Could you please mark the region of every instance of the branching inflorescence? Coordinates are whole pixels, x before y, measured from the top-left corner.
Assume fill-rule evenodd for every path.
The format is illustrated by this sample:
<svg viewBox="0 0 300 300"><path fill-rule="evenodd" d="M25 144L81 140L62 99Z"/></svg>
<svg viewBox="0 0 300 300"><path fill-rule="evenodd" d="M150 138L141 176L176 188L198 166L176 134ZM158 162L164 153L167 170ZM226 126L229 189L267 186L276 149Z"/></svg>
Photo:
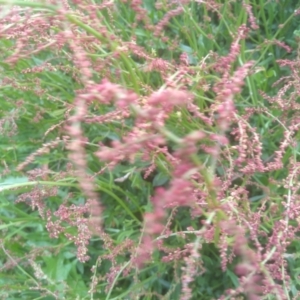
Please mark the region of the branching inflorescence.
<svg viewBox="0 0 300 300"><path fill-rule="evenodd" d="M71 193L55 212L48 208L43 199L56 195L58 187L36 188L19 196L18 202L30 202L44 220L51 237L57 238L62 234L76 245L78 261L85 262L89 259L88 244L93 235L100 237L108 253L99 259L111 261L111 271L104 276L107 281L106 293L111 293L120 273L129 274L149 265L154 252L159 250L161 263L179 265L183 299L196 299L192 284L197 277L206 272L201 254L205 244L213 244L218 251L222 272L233 266L240 285L225 291L219 299L232 299L244 294L250 299L263 299L264 295L275 295L276 299L288 299L290 278L285 257L292 242L299 232L299 168L297 145L299 134L299 58L278 60L279 67L290 68L290 74L273 83L278 93L269 96L265 91L254 91L253 78L262 71L254 58L244 59L245 44L251 41L253 31L260 30L251 6L244 0L242 7L249 20L230 30L231 39L227 55L211 41L211 49L204 54L197 50L204 35L193 10L203 9L215 19L214 12L218 12L219 22L224 22L221 12L223 6L212 1L158 1L154 10L139 1L103 1L100 5L95 1L44 1L39 11L30 1L26 7L10 7L9 12L1 16L0 38L10 41L11 48L2 59L13 68L22 60L37 56L42 60L45 53L50 53L44 61L36 66L23 68L21 77L12 75L2 79L2 89L7 84L19 90L36 82L41 100L57 103L64 112L57 121L45 130L45 137L58 135L51 141L45 142L18 165L17 170L25 172L30 179L44 185L40 174L32 177L35 159L60 150L73 165L54 170L47 166L42 176L60 180L64 177L74 177L86 201L81 207L70 203ZM165 183L153 188L149 200L150 209L144 210L139 225L141 232L138 238L124 238L116 245L105 231L105 204L99 201L102 177L124 165L134 166L142 179L147 180L158 171L166 176ZM55 96L51 85L47 86L43 74L61 72L72 81L72 97L65 100L63 91ZM174 31L176 22L183 22L189 17L199 38L198 47L186 33ZM104 127L115 128L115 138L108 143L96 141L94 130L102 131ZM290 47L275 39L264 43L265 47L278 46L291 53ZM114 181L120 183L131 181L132 172ZM123 269L117 258L123 255L129 261ZM125 5L130 5L130 15L120 18ZM175 248L170 246L172 237L181 240ZM94 278L91 285L91 294L100 280ZM10 118L14 131L18 130L13 114ZM181 223L180 214L183 210L188 221ZM1 118L0 123L2 133L5 120ZM76 228L76 233L67 232L70 227ZM257 103L248 100L260 97ZM91 164L91 158L95 162L96 169ZM234 1L227 4L230 8ZM270 124L265 125L266 118Z"/></svg>

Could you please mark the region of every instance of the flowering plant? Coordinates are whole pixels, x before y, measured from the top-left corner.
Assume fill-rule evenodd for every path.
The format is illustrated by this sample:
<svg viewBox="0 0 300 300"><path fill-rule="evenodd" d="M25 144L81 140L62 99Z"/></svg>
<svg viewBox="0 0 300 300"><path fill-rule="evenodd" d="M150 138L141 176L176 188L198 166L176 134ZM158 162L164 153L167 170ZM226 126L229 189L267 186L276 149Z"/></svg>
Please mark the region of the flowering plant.
<svg viewBox="0 0 300 300"><path fill-rule="evenodd" d="M33 2L0 0L2 6L0 26L1 62L1 99L0 130L3 137L3 145L0 193L2 208L1 268L13 276L0 281L6 288L1 296L12 299L26 294L32 299L186 299L298 299L299 198L298 178L300 170L298 158L299 116L299 59L297 27L298 12L292 4L257 1L143 1L136 0L104 1L53 1Z"/></svg>

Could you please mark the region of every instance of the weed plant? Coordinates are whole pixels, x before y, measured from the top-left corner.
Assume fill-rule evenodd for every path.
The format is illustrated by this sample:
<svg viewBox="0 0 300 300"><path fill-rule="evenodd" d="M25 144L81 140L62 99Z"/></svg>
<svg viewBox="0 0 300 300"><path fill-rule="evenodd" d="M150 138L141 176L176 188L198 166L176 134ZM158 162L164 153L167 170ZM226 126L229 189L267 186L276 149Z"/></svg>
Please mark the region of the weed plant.
<svg viewBox="0 0 300 300"><path fill-rule="evenodd" d="M298 1L143 0L46 0L42 1L0 0L0 135L0 217L0 299L96 299L166 299L178 300L199 299L300 299L299 260L300 199L299 195L300 81L300 13Z"/></svg>

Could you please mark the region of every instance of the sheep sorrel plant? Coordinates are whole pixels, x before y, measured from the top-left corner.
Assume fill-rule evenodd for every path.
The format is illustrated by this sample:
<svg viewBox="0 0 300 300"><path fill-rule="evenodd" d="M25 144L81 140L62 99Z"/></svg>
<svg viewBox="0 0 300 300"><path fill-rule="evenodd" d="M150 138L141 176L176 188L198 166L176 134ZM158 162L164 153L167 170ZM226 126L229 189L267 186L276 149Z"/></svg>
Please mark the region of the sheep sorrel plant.
<svg viewBox="0 0 300 300"><path fill-rule="evenodd" d="M0 200L1 231L0 248L1 258L0 299L181 299L300 299L299 260L300 207L299 186L300 168L298 142L300 135L299 69L300 65L300 12L297 1L200 1L194 0L176 1L126 0L114 1L46 0L28 1L1 0L0 36L1 54L0 97L1 166Z"/></svg>

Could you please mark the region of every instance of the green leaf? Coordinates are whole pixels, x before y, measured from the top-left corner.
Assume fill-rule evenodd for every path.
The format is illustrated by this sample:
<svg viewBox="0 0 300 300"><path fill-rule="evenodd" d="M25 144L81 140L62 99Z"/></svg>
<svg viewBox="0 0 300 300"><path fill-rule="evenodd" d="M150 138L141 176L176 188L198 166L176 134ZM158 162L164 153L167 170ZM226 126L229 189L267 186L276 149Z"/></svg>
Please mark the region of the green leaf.
<svg viewBox="0 0 300 300"><path fill-rule="evenodd" d="M154 177L153 182L153 186L155 187L159 186L163 186L165 184L169 181L170 177L162 173L159 173Z"/></svg>
<svg viewBox="0 0 300 300"><path fill-rule="evenodd" d="M28 182L28 178L24 176L22 177L9 177L4 180L5 181L0 182L0 186L8 185L12 185L15 184Z"/></svg>
<svg viewBox="0 0 300 300"><path fill-rule="evenodd" d="M227 274L230 278L235 287L238 287L239 285L238 277L231 271L228 269L226 271Z"/></svg>

